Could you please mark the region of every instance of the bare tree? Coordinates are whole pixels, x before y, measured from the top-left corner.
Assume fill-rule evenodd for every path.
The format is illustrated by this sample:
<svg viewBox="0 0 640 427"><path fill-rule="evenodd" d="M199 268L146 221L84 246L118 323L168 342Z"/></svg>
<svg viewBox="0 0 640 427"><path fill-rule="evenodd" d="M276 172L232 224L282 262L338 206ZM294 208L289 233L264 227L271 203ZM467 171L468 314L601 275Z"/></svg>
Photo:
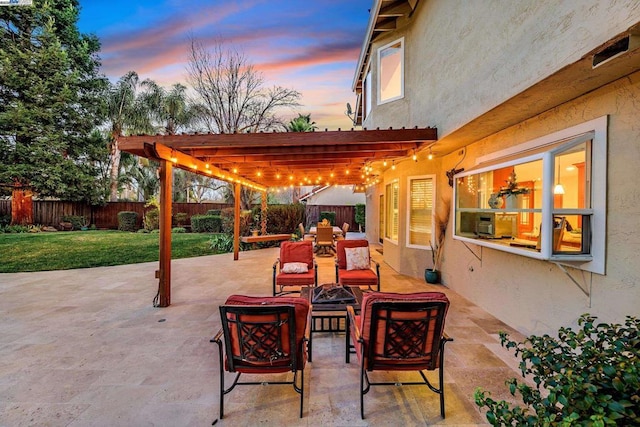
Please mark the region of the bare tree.
<svg viewBox="0 0 640 427"><path fill-rule="evenodd" d="M231 49L225 51L221 43L217 43L209 50L192 38L189 62L187 69L189 82L199 96L203 113L202 120L210 133L232 133L286 130L285 122L276 114L279 109L299 106L300 92L278 86L266 87L262 74L253 67L242 53ZM245 210L253 197L244 193L240 199ZM233 188L229 188L229 193L233 195Z"/></svg>

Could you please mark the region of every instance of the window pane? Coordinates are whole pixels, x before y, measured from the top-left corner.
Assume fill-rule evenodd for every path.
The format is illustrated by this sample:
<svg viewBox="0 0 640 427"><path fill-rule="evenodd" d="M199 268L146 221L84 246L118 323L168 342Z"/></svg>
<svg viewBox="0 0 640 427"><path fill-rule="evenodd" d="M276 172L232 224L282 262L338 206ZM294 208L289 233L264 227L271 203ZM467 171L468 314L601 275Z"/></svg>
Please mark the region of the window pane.
<svg viewBox="0 0 640 427"><path fill-rule="evenodd" d="M387 202L386 217L387 218L385 236L386 237L397 242L398 237L399 201L398 202L399 190L399 186L397 182L388 184L386 188L386 198Z"/></svg>
<svg viewBox="0 0 640 427"><path fill-rule="evenodd" d="M429 178L413 179L410 182L409 215L409 234L408 238L409 244L416 245L427 246L431 243L433 199L433 181L430 177Z"/></svg>
<svg viewBox="0 0 640 427"><path fill-rule="evenodd" d="M585 209L590 207L588 190L590 186L588 185L589 179L588 177L589 171L587 164L587 155L591 141L586 141L570 149L557 154L554 159L556 167L554 173L554 209Z"/></svg>
<svg viewBox="0 0 640 427"><path fill-rule="evenodd" d="M379 94L381 102L402 96L402 42L398 42L379 51L379 62L380 66L379 73Z"/></svg>

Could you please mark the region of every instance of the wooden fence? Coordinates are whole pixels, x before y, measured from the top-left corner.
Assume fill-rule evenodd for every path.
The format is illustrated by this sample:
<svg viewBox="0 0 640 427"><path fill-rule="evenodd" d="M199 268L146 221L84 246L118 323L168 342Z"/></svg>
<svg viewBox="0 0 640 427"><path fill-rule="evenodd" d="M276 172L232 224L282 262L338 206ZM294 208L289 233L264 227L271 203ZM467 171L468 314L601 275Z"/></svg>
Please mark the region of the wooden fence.
<svg viewBox="0 0 640 427"><path fill-rule="evenodd" d="M83 216L88 224L94 224L97 228L118 229L117 213L123 211L133 211L138 213L138 227L142 229L142 220L144 213L147 209L144 202L110 202L103 206L92 206L81 202L47 201L35 200L33 204L33 220L34 224L58 227L64 216ZM306 226L317 224L321 212L336 212L336 225L341 226L346 222L350 224L351 230L355 230L357 226L355 222L355 208L351 206L328 206L306 205ZM186 213L189 219L194 215L201 215L212 209L223 209L234 205L221 203L173 203L172 209L173 213ZM0 200L0 216L11 216L11 200Z"/></svg>

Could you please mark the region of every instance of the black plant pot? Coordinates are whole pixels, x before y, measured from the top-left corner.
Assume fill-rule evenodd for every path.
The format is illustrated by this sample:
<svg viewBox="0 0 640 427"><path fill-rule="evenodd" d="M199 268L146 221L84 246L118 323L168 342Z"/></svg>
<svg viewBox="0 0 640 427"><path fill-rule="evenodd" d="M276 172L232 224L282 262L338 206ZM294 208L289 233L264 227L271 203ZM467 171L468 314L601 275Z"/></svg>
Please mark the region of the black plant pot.
<svg viewBox="0 0 640 427"><path fill-rule="evenodd" d="M427 268L426 270L425 268L425 281L428 283L432 284L436 284L440 283L440 280L439 271Z"/></svg>

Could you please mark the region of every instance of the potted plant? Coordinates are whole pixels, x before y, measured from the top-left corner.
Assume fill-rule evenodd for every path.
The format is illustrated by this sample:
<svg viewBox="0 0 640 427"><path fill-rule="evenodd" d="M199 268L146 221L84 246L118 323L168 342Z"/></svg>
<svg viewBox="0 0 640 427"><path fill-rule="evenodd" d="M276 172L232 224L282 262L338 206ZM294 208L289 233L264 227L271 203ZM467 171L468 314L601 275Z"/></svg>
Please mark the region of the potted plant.
<svg viewBox="0 0 640 427"><path fill-rule="evenodd" d="M430 245L433 267L425 269L425 282L433 284L440 283L440 278L439 269L442 259L444 245L446 232L448 225L450 213L450 202L443 200L441 211L435 215L435 236L434 243Z"/></svg>
<svg viewBox="0 0 640 427"><path fill-rule="evenodd" d="M505 207L508 209L515 209L519 207L517 201L519 195L528 193L529 189L525 187L522 188L518 187L517 179L515 171L513 170L506 181L506 187L501 187L496 196L500 197L504 196L505 200ZM495 206L491 206L492 208Z"/></svg>

